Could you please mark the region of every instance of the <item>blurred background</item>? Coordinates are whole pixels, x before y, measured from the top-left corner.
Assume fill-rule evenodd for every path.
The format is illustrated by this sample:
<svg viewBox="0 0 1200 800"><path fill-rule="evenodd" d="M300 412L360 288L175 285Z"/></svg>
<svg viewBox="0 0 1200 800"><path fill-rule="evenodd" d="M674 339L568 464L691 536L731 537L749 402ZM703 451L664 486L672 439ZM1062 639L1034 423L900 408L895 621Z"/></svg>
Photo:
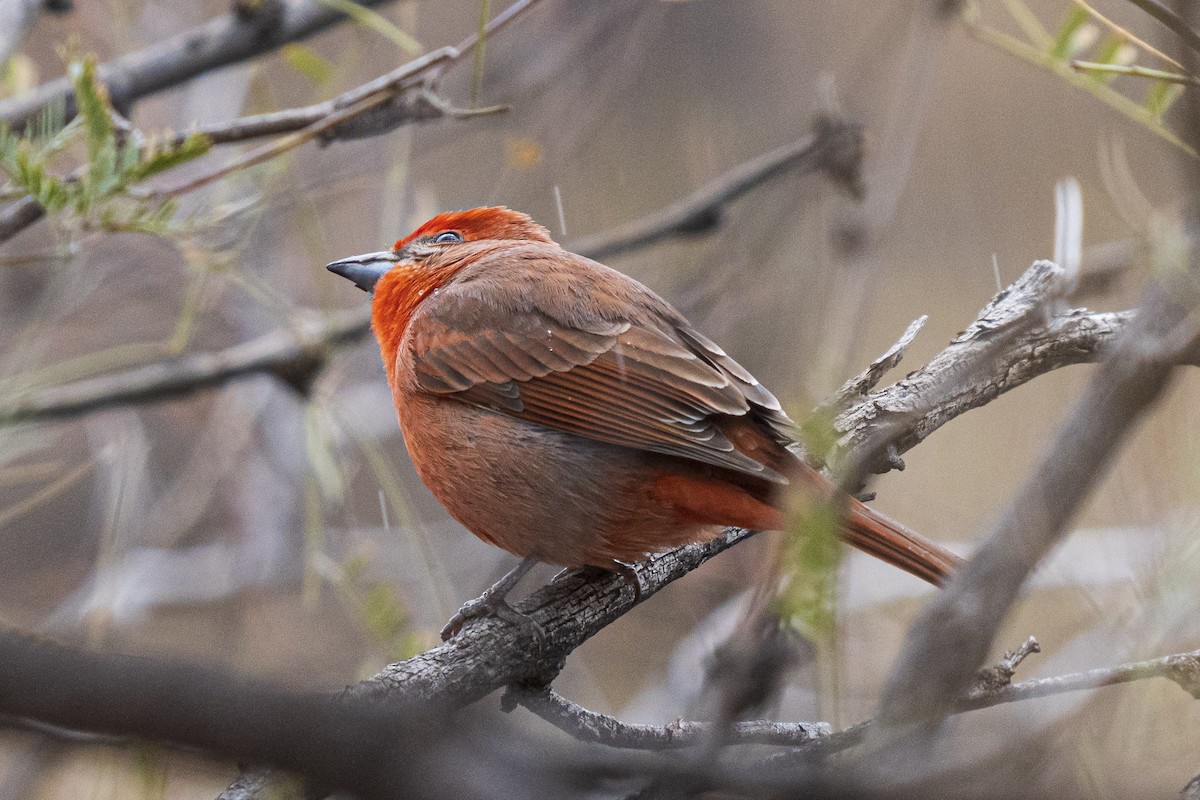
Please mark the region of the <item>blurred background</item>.
<svg viewBox="0 0 1200 800"><path fill-rule="evenodd" d="M361 308L366 296L323 268L332 259L385 248L437 211L500 203L531 213L565 243L644 216L759 154L807 135L818 115L835 112L866 126L865 200L815 175L786 174L735 202L714 233L658 244L607 260L670 300L802 416L889 346L916 316L930 319L891 381L924 363L1034 260L1053 255L1055 182L1074 175L1084 190L1086 246L1125 240L1141 231L1129 198L1168 210L1182 199L1181 150L1161 136L1175 121L1141 125L1054 69L1028 62L930 2L767 0L545 0L489 42L475 105L505 104L507 113L402 127L384 136L300 149L184 196L171 227L160 235L100 231L67 217L40 222L0 247L0 394L6 397L183 353L214 351L293 324L300 312ZM299 687L331 691L434 644L443 621L515 563L453 522L415 476L406 455L373 339L339 350L305 397L265 375L161 403L104 410L67 421L7 426L0 435L0 620L86 646L216 663ZM1040 571L1004 631L1005 648L1036 634L1045 652L1022 665L1020 677L1050 675L1200 648L1196 483L1199 473L1197 379L1185 373L1094 494L1067 543ZM1200 707L1171 682L1152 682L969 714L959 756L963 775L1103 797L1176 793L1200 767ZM696 705L704 656L728 628L771 543L763 536L723 555L611 626L570 658L557 690L591 709L639 722L669 723ZM950 424L906 456L907 469L878 479L875 507L965 556L997 517L1086 383L1088 367L1052 373ZM405 0L375 7L413 43L354 22L139 101L129 117L146 134L322 101L476 29L479 0ZM845 726L869 717L909 621L932 590L916 579L850 553L841 572L836 647L793 676L776 715ZM0 733L0 795L215 797L236 769L170 753L56 745L27 734ZM217 0L78 0L67 14L41 14L9 61L5 91L12 96L66 72L65 54L106 60L143 48L229 11ZM978 26L1020 39L1039 23L1052 38L1079 7L1069 0L972 4ZM1153 45L1178 50L1171 35L1127 2L1097 0L1092 6ZM1111 288L1084 301L1103 310L1133 306L1148 266L1134 257ZM439 93L456 107L473 105L470 59L447 76ZM1074 28L1072 48L1099 47L1111 34L1095 19ZM235 156L228 147L171 172L171 180L200 173ZM1106 88L1139 101L1146 86L1121 77Z"/></svg>

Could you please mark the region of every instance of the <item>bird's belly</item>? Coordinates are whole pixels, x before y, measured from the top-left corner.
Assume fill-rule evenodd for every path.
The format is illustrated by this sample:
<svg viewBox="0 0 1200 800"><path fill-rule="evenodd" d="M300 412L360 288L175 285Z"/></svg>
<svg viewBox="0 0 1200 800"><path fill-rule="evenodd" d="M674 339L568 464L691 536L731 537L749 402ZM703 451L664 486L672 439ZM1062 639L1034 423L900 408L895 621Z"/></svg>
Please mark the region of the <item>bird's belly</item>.
<svg viewBox="0 0 1200 800"><path fill-rule="evenodd" d="M633 561L647 554L711 536L715 529L686 520L655 502L646 488L663 469L656 458L632 449L605 444L454 401L411 394L399 406L400 423L412 461L421 478L453 517L482 539L520 556L532 555L546 562L570 566L609 566L612 560Z"/></svg>

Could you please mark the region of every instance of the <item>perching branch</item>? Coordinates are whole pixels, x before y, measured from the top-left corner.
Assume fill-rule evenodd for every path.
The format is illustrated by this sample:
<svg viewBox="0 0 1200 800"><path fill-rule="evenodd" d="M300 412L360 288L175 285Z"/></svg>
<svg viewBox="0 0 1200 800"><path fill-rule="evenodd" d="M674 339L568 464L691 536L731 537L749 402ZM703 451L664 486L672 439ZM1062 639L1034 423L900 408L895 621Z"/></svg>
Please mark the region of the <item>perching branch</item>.
<svg viewBox="0 0 1200 800"><path fill-rule="evenodd" d="M279 331L222 351L172 359L74 383L25 393L7 402L0 401L0 426L23 421L66 418L101 408L154 401L182 395L257 374L270 374L297 388L304 389L323 368L330 350L358 341L369 333L369 310L365 308L316 323L302 323L297 330ZM719 216L726 205L786 170L802 174L847 169L846 163L824 159L843 156L849 148L857 152L862 136L855 125L823 122L816 133L738 166L663 210L608 232L567 244L568 249L590 257L636 249L681 233L676 222L678 215L665 213L673 208ZM654 228L645 221L654 219L666 227Z"/></svg>

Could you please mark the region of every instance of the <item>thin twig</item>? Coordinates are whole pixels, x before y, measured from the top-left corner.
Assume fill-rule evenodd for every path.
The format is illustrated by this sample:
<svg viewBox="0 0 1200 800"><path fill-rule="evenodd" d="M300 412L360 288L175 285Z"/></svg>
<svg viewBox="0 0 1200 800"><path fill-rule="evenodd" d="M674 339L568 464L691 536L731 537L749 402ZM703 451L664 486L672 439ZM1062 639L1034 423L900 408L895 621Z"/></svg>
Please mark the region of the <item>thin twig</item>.
<svg viewBox="0 0 1200 800"><path fill-rule="evenodd" d="M625 723L613 717L590 711L568 700L550 689L532 690L509 687L506 696L556 727L581 741L628 749L651 750L683 749L706 743L713 737L713 723L679 720L668 725L653 725ZM791 747L806 745L832 735L828 723L791 722L787 723L758 720L737 722L722 732L722 743L727 744L760 744Z"/></svg>
<svg viewBox="0 0 1200 800"><path fill-rule="evenodd" d="M1200 34L1187 24L1185 20L1170 8L1158 0L1127 0L1132 4L1139 8L1174 32L1191 49L1200 53Z"/></svg>
<svg viewBox="0 0 1200 800"><path fill-rule="evenodd" d="M328 320L301 322L292 330L280 330L221 351L181 357L111 374L26 393L9 403L0 403L0 425L35 420L62 419L113 406L167 399L255 374L269 374L304 393L324 365L332 348L360 339L369 331L369 317L365 311L342 312Z"/></svg>
<svg viewBox="0 0 1200 800"><path fill-rule="evenodd" d="M895 368L903 358L908 348L927 322L929 315L922 315L911 323L896 342L858 375L844 383L831 400L821 406L821 411L841 412L866 398L888 372Z"/></svg>
<svg viewBox="0 0 1200 800"><path fill-rule="evenodd" d="M862 135L860 126L840 120L819 119L813 134L759 156L722 175L680 201L600 236L586 237L573 243L578 252L587 252L594 258L609 257L633 248L649 245L672 237L706 232L720 224L721 213L730 202L771 179L799 167L802 172L824 171L852 190L858 191L858 171L862 156Z"/></svg>
<svg viewBox="0 0 1200 800"><path fill-rule="evenodd" d="M949 713L960 714L1006 704L1083 691L1089 691L1148 679L1163 678L1171 680L1195 697L1200 686L1195 679L1200 673L1200 651L1191 651L1144 661L1117 665L991 687L985 679L955 701ZM876 724L874 720L867 720L816 741L807 748L824 753L839 752L861 744ZM1002 672L1014 666L1009 658L987 669ZM1030 653L1028 642L1016 652Z"/></svg>

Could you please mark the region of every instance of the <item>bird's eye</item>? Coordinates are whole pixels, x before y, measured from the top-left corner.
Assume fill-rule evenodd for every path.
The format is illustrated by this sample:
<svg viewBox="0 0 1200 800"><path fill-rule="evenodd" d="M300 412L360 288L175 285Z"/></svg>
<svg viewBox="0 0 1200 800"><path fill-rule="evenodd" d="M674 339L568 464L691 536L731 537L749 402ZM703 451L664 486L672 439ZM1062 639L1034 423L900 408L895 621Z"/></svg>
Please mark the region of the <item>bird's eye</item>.
<svg viewBox="0 0 1200 800"><path fill-rule="evenodd" d="M433 238L433 244L461 243L465 240L460 233L453 231L447 231L438 234Z"/></svg>

